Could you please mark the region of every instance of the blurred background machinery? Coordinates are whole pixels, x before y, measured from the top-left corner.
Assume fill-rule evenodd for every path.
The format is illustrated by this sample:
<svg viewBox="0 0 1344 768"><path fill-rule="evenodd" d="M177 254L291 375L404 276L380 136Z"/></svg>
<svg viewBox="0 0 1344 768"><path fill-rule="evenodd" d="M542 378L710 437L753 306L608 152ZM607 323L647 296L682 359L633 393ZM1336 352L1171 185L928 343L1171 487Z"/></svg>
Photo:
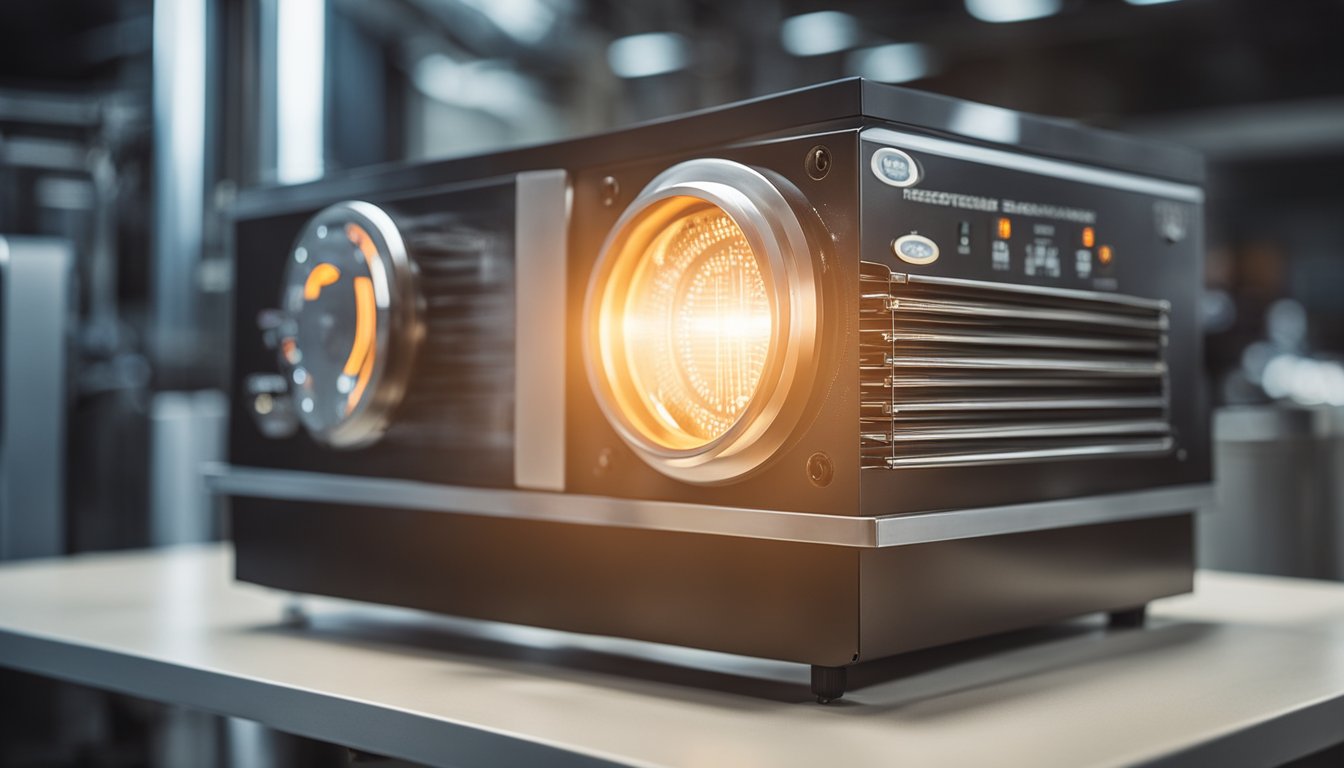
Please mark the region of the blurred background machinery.
<svg viewBox="0 0 1344 768"><path fill-rule="evenodd" d="M447 157L574 135L840 77L860 76L1192 145L1209 156L1206 361L1215 403L1269 407L1266 417L1232 416L1219 422L1220 461L1261 494L1251 522L1222 532L1210 528L1240 515L1206 516L1205 561L1228 567L1340 576L1335 553L1299 554L1301 514L1273 516L1298 494L1330 530L1343 530L1344 492L1328 487L1322 460L1309 493L1298 466L1265 459L1339 431L1337 414L1283 416L1285 408L1333 409L1344 401L1344 68L1344 3L1339 0L993 0L819 3L808 0L678 0L44 0L0 7L0 236L12 242L39 236L69 259L64 303L38 316L5 314L4 388L29 364L8 340L51 332L64 339L61 380L46 387L59 415L16 442L9 420L0 474L15 471L14 445L50 445L65 458L48 498L0 508L0 557L90 551L212 539L224 535L220 511L199 485L198 464L221 455L231 266L224 216L239 187L300 182L380 163ZM19 728L33 739L0 738L0 762L7 764L142 764L136 750L80 757L79 747L166 720L133 707L92 708L87 732L50 743L20 718L0 717L0 730ZM47 549L25 551L12 539L15 524L46 532ZM251 743L235 729L221 743ZM178 741L159 739L160 758ZM1255 543L1273 539L1273 558ZM1225 487L1224 499L1250 498Z"/></svg>

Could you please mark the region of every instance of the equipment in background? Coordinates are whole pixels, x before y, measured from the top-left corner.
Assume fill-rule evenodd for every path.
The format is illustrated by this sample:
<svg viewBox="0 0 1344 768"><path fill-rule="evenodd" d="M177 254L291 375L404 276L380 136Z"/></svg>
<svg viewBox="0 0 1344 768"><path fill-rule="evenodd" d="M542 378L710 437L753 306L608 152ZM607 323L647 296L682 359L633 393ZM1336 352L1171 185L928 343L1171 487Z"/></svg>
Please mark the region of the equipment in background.
<svg viewBox="0 0 1344 768"><path fill-rule="evenodd" d="M1337 470L1344 459L1344 411L1338 408L1274 405L1230 407L1218 410L1214 418L1216 503L1213 513L1201 517L1198 538L1200 567L1273 575L1325 579L1344 579L1344 484Z"/></svg>
<svg viewBox="0 0 1344 768"><path fill-rule="evenodd" d="M66 550L65 478L66 418L69 396L67 383L68 327L72 315L71 251L68 242L48 238L0 236L0 559L61 556Z"/></svg>

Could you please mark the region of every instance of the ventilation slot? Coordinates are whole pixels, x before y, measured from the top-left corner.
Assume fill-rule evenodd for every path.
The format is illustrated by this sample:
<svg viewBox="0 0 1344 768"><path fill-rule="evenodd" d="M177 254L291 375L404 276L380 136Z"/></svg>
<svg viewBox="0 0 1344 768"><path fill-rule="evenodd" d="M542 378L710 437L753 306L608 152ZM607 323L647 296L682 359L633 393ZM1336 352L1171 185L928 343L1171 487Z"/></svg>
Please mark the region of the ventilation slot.
<svg viewBox="0 0 1344 768"><path fill-rule="evenodd" d="M1159 455L1172 450L1166 361L1169 304L1128 296L895 273L881 264L863 262L861 273L861 431L863 466L877 468L965 466L1096 457Z"/></svg>

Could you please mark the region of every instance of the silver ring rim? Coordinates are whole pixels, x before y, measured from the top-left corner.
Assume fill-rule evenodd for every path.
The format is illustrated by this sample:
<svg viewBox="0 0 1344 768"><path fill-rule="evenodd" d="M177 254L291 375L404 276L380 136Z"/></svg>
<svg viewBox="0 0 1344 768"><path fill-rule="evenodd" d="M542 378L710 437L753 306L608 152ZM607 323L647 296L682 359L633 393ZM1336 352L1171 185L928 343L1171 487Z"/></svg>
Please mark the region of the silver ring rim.
<svg viewBox="0 0 1344 768"><path fill-rule="evenodd" d="M821 315L821 296L808 240L798 217L780 190L761 173L743 164L721 159L697 159L678 164L660 174L639 193L614 224L604 242L587 289L584 305L583 358L591 389L608 423L645 463L665 475L691 483L708 484L731 482L758 468L777 455L801 420L816 373L817 342ZM750 403L729 429L704 445L689 449L670 449L646 438L621 409L611 382L612 374L603 358L600 316L619 250L640 218L658 204L674 197L695 197L724 211L743 231L761 263L770 296L775 329L767 365Z"/></svg>

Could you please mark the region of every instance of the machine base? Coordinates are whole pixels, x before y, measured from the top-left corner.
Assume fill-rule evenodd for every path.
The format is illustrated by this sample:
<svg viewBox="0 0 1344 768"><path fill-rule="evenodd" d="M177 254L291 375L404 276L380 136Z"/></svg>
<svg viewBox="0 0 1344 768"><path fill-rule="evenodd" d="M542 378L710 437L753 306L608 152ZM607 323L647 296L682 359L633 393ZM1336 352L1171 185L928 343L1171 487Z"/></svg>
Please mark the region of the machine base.
<svg viewBox="0 0 1344 768"><path fill-rule="evenodd" d="M868 548L352 506L237 498L232 503L237 578L283 590L405 606L475 618L678 645L810 664L817 696L832 700L844 692L847 665L1098 612L1115 612L1116 622L1133 621L1136 609L1153 599L1191 590L1193 577L1192 517L1189 513L1104 524L881 548Z"/></svg>

